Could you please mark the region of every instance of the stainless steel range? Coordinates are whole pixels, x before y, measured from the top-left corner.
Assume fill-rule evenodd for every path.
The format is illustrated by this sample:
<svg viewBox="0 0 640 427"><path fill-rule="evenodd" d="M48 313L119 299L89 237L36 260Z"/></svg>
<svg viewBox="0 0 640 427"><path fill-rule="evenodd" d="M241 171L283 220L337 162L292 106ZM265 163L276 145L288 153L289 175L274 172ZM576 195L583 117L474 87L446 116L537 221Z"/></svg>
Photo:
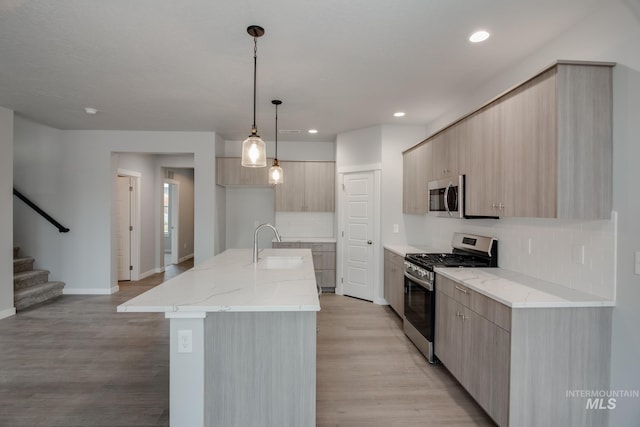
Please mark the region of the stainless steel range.
<svg viewBox="0 0 640 427"><path fill-rule="evenodd" d="M421 253L409 254L405 255L404 308L404 332L424 355L430 363L437 363L433 348L435 325L435 289L436 285L435 280L434 267L497 267L497 240L493 238L462 233L454 233L451 253Z"/></svg>

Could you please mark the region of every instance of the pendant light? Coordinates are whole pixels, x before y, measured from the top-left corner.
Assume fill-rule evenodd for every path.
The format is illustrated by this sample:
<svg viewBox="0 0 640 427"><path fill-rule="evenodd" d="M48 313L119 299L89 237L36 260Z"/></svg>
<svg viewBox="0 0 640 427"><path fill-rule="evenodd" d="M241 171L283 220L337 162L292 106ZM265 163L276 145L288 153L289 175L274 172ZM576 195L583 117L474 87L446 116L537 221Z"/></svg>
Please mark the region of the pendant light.
<svg viewBox="0 0 640 427"><path fill-rule="evenodd" d="M263 140L257 135L256 118L256 91L257 57L257 38L264 34L264 30L261 26L252 25L247 28L247 33L254 38L254 75L253 82L254 86L253 95L253 123L250 136L243 142L242 149L242 159L241 164L245 167L266 167L266 146Z"/></svg>
<svg viewBox="0 0 640 427"><path fill-rule="evenodd" d="M275 106L275 155L274 159L273 164L269 171L269 183L274 185L283 183L283 171L278 162L277 155L277 151L278 143L277 145L278 131L278 106L282 104L282 100L273 100L271 101Z"/></svg>

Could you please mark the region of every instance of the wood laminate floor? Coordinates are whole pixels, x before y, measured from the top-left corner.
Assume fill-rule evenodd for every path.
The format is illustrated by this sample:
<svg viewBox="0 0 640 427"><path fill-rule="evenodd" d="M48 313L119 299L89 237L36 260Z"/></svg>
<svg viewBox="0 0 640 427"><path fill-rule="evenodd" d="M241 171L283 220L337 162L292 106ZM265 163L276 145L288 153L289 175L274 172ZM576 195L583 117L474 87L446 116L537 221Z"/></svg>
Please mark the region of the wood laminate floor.
<svg viewBox="0 0 640 427"><path fill-rule="evenodd" d="M120 282L120 292L107 296L66 296L20 312L15 316L0 320L0 427L129 427L168 426L169 324L160 313L115 313L116 306L192 266L191 260L137 282ZM494 425L443 367L429 365L402 333L400 320L390 309L352 298L323 293L318 321L317 405L317 426L487 426Z"/></svg>

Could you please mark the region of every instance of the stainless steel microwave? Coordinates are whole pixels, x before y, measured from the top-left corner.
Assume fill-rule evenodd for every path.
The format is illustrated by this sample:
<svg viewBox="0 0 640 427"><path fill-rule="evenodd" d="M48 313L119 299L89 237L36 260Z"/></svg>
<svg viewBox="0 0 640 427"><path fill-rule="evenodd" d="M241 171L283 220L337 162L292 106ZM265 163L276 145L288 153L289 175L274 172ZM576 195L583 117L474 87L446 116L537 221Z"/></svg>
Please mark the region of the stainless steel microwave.
<svg viewBox="0 0 640 427"><path fill-rule="evenodd" d="M464 218L464 175L459 175L450 179L432 181L428 183L428 215L433 216L455 218Z"/></svg>

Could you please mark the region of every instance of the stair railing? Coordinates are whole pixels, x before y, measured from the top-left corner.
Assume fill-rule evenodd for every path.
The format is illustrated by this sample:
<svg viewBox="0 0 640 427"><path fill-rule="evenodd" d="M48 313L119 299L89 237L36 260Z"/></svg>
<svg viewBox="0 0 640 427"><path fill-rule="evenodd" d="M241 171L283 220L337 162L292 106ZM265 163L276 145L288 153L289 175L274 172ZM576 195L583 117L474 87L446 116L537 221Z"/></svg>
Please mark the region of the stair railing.
<svg viewBox="0 0 640 427"><path fill-rule="evenodd" d="M70 229L65 227L62 225L39 207L25 196L13 187L13 195L17 197L34 210L52 224L57 228L60 233L66 233L70 231Z"/></svg>

